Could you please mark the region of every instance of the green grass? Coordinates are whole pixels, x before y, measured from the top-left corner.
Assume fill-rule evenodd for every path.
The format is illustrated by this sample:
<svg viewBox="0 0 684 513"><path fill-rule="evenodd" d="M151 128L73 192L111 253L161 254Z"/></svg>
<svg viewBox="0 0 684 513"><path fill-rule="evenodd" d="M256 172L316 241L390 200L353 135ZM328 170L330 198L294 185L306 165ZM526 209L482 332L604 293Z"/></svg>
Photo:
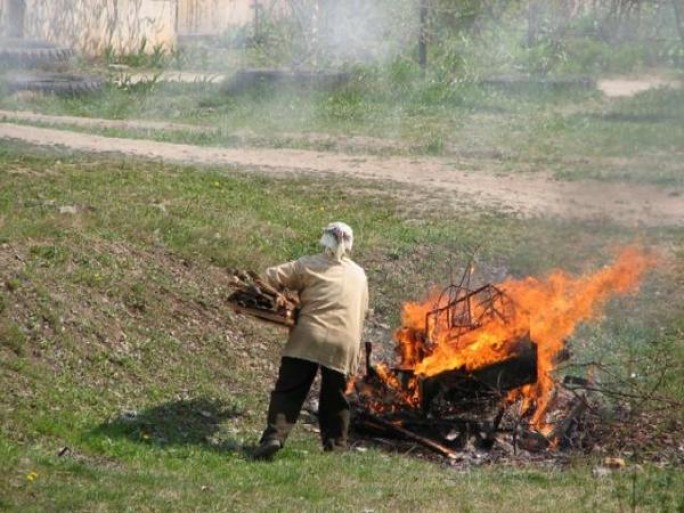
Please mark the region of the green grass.
<svg viewBox="0 0 684 513"><path fill-rule="evenodd" d="M275 179L234 170L193 168L115 158L82 156L7 142L0 150L0 388L0 509L11 511L512 511L683 511L684 478L677 460L654 466L650 454L637 466L632 455L627 469L596 479L591 470L601 457L574 455L569 465L551 470L536 466L486 465L463 472L416 457L373 449L335 457L320 452L315 435L299 425L286 449L273 464L252 463L246 455L259 436L284 334L280 329L237 316L226 306L227 267L260 268L315 250L319 229L332 219L344 219L356 229L355 259L367 269L372 289L373 322L388 326L375 342L388 345L403 301L419 299L432 286L458 278L469 257L477 253L478 279L488 281L501 276L541 275L556 266L574 273L595 269L611 260L613 248L636 240L679 257L651 273L639 294L612 302L604 320L582 326L572 341L577 363L598 358L613 372L637 371L640 392L658 384L658 393L682 401L681 300L683 232L675 227L638 233L622 226L554 220L522 220L481 209L422 208L404 188L356 181L302 178ZM661 417L681 420L681 410Z"/></svg>
<svg viewBox="0 0 684 513"><path fill-rule="evenodd" d="M405 457L388 457L375 453L357 454L339 457L315 456L315 449L286 450L283 458L269 465L251 463L225 453L199 448L159 449L147 447L139 450L142 454L127 468L118 467L106 458L94 459L83 458L75 462L69 456L59 460L43 451L32 451L12 486L27 498L23 511L174 511L421 511L427 508L436 511L505 511L516 510L537 511L619 511L626 509L641 511L680 511L683 504L672 491L682 485L682 474L672 470L661 471L657 474L642 470L613 475L598 480L580 469L567 472L549 472L537 470L506 471L487 469L461 474ZM31 471L38 475L33 481L26 479ZM396 481L376 476L397 476ZM400 476L421 476L417 479L407 479Z"/></svg>

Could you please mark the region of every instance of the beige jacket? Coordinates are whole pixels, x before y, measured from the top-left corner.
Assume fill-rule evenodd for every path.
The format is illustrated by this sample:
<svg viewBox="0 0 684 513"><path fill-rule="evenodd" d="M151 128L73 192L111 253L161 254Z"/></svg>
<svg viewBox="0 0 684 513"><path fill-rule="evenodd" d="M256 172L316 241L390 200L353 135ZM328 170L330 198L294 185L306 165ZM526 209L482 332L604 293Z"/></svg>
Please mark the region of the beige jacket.
<svg viewBox="0 0 684 513"><path fill-rule="evenodd" d="M368 308L368 291L367 280L364 270L349 258L338 259L323 253L310 256L267 269L263 275L269 284L279 289L285 288L299 293L301 308L296 325L291 331L282 355L311 361L348 375L357 371L363 325Z"/></svg>

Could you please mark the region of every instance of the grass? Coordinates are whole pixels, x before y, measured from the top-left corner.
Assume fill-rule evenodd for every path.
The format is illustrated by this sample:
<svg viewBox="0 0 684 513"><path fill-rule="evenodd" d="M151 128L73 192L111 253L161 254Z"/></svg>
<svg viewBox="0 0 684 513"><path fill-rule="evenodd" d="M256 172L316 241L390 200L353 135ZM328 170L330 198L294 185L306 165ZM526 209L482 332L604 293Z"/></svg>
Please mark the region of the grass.
<svg viewBox="0 0 684 513"><path fill-rule="evenodd" d="M479 279L543 274L554 266L574 272L595 269L610 260L613 248L635 241L682 255L684 238L681 228L655 229L639 234L623 226L553 220L522 220L480 209L406 208L412 193L399 187L343 180L300 178L280 180L234 170L193 168L40 149L9 142L0 149L0 385L4 392L0 398L0 509L11 511L498 511L683 511L684 476L676 459L659 462L627 452L628 468L597 479L591 472L601 457L575 455L564 468L486 464L464 472L427 460L376 448L335 457L320 452L315 435L300 423L286 449L273 464L252 463L246 455L258 439L284 333L278 329L236 316L225 304L228 266L257 269L314 250L320 228L332 219L344 219L356 229L355 259L367 269L371 284L375 341L388 346L403 301L420 298L433 284L446 284L477 250ZM615 369L637 370L645 390L662 377L652 363L661 361L668 371L658 391L682 401L681 307L682 258L651 273L640 294L612 302L605 321L584 325L573 340L578 360L598 358ZM680 410L661 417L682 420Z"/></svg>
<svg viewBox="0 0 684 513"><path fill-rule="evenodd" d="M282 460L270 465L257 465L198 449L166 451L159 455L148 449L150 453L129 470L116 469L105 461L72 463L39 456L37 478L17 485L36 498L24 511L85 511L91 508L114 512L108 505L118 503L123 511L395 511L419 511L427 506L436 511L479 511L485 508L495 511L525 510L546 512L550 507L562 511L616 511L633 506L644 512L655 505L658 511L676 511L682 503L657 501L670 495L667 489L681 484L681 476L671 471L662 472L658 478L628 474L597 480L577 472L561 473L537 471L494 471L490 469L459 475L404 457L383 458L373 454L334 458L313 456L305 451L289 451ZM399 475L400 472L420 475L420 480L374 480L378 474ZM67 499L62 492L65 485L79 491ZM631 501L634 484L638 499ZM191 464L201 458L202 465Z"/></svg>
<svg viewBox="0 0 684 513"><path fill-rule="evenodd" d="M651 228L646 232L610 224L549 219L524 220L467 204L456 212L395 185L310 177L279 180L235 169L204 169L75 154L6 142L0 148L0 459L0 510L17 511L549 511L684 511L682 460L668 423L683 420L681 409L652 412L660 405L626 401L633 411L646 410L655 426L623 425L629 444L606 444L605 455L626 457L627 468L601 477L593 474L603 454L573 455L565 466L484 464L466 471L376 447L334 458L320 452L315 435L300 424L286 449L272 465L252 463L246 455L259 436L284 332L235 315L225 304L229 266L256 269L313 251L320 228L333 219L347 220L356 230L355 258L368 270L374 311L368 336L387 351L404 301L419 299L434 285L456 281L470 256L477 254L477 279L494 282L504 276L542 275L556 266L578 274L610 262L614 248L636 241L662 251L669 259L650 274L638 294L611 302L604 318L580 327L572 338L573 364L565 372L583 372L580 364L598 360L605 384L639 396L651 389L673 401L684 401L682 301L684 234L680 228ZM207 131L66 128L117 136L216 146L283 147L396 155L447 156L463 169L515 173L546 171L563 180L593 179L671 186L682 186L683 91L650 91L629 99L607 99L590 90L498 89L460 83L447 86L362 75L355 85L337 92L231 96L209 83L189 85L155 83L108 88L98 97L67 99L32 95L0 96L0 108L111 119L149 119L205 126Z"/></svg>

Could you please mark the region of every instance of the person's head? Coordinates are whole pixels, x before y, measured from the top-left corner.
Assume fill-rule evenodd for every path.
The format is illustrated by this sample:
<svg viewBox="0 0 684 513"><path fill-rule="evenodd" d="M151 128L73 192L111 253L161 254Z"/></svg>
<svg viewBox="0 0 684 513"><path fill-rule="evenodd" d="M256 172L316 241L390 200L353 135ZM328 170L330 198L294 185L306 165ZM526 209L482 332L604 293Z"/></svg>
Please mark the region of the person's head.
<svg viewBox="0 0 684 513"><path fill-rule="evenodd" d="M345 256L350 256L353 243L353 232L350 226L342 222L334 222L329 224L323 229L323 233L319 242L324 248L325 252L339 259Z"/></svg>

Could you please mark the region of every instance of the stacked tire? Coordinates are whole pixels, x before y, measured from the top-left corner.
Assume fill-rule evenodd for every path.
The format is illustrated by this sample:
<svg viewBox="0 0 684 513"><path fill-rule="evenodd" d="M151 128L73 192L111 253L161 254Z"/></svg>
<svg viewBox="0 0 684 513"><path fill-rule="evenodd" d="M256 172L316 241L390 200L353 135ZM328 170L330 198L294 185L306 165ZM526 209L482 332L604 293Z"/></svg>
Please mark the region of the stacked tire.
<svg viewBox="0 0 684 513"><path fill-rule="evenodd" d="M2 38L0 42L0 80L8 94L24 91L28 91L66 96L75 96L96 93L104 87L104 81L98 77L55 71L67 68L75 55L72 49L57 46L45 41L14 38Z"/></svg>
<svg viewBox="0 0 684 513"><path fill-rule="evenodd" d="M73 50L53 45L45 41L35 40L27 40L15 38L4 38L0 40L0 69L15 68L38 68L50 66L56 63L67 63L74 55Z"/></svg>
<svg viewBox="0 0 684 513"><path fill-rule="evenodd" d="M60 96L75 96L95 93L101 90L103 86L103 81L97 77L79 75L64 73L32 72L34 73L17 74L7 77L5 82L8 93L15 93L21 91L26 91L39 92L53 94Z"/></svg>

